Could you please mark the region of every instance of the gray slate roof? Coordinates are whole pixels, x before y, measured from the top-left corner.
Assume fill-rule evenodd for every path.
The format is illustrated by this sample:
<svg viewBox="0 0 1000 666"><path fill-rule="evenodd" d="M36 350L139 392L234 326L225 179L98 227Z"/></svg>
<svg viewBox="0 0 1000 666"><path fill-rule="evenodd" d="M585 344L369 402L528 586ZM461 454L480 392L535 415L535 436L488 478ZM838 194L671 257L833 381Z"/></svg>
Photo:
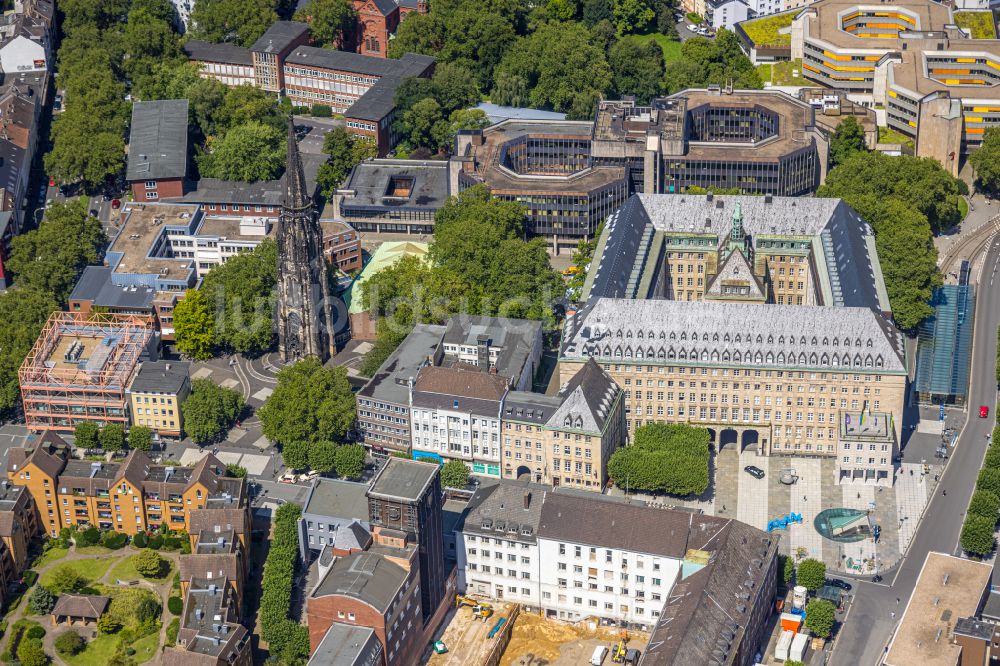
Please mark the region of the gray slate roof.
<svg viewBox="0 0 1000 666"><path fill-rule="evenodd" d="M134 102L133 106L126 180L131 181L182 178L186 175L188 134L188 100L183 99Z"/></svg>
<svg viewBox="0 0 1000 666"><path fill-rule="evenodd" d="M568 359L594 358L605 363L640 358L651 364L703 364L835 371L848 369L900 374L905 372L903 337L887 319L867 308L839 307L722 302L688 302L661 300L633 300L598 298L567 319L561 357Z"/></svg>
<svg viewBox="0 0 1000 666"><path fill-rule="evenodd" d="M547 425L553 428L600 434L604 429L616 400L621 390L610 376L592 359L577 372L560 392L561 404L548 420Z"/></svg>
<svg viewBox="0 0 1000 666"><path fill-rule="evenodd" d="M324 478L320 477L314 481L304 504L303 514L326 516L341 518L351 518L367 521L368 517L367 485L343 480Z"/></svg>
<svg viewBox="0 0 1000 666"><path fill-rule="evenodd" d="M525 481L501 480L499 483L479 486L469 502L467 510L455 529L461 532L503 538L524 543L535 543L541 518L543 503L546 499L550 487ZM529 504L526 510L525 503Z"/></svg>
<svg viewBox="0 0 1000 666"><path fill-rule="evenodd" d="M535 341L541 334L542 325L539 321L460 314L456 314L449 319L443 341L447 344L475 346L478 335L487 335L491 340L490 346L502 348L494 364L499 374L515 381L520 377L525 363L529 360Z"/></svg>
<svg viewBox="0 0 1000 666"><path fill-rule="evenodd" d="M378 611L384 614L390 604L406 581L408 576L407 571L384 556L370 552L361 552L342 557L336 560L328 573L313 592L312 597L316 598L329 595L341 595L356 598L370 605Z"/></svg>
<svg viewBox="0 0 1000 666"><path fill-rule="evenodd" d="M411 71L416 61L405 59L391 59L368 56L353 52L308 46L299 46L285 58L285 63L292 65L313 66L350 72L362 75L382 77L387 76L416 76ZM428 56L418 56L433 63L434 59Z"/></svg>
<svg viewBox="0 0 1000 666"><path fill-rule="evenodd" d="M155 298L155 290L150 287L138 287L134 290L113 284L112 277L114 269L108 266L86 266L71 293L70 300L87 300L98 306L116 308L126 308L143 311L151 311L153 302Z"/></svg>
<svg viewBox="0 0 1000 666"><path fill-rule="evenodd" d="M812 242L824 303L837 306L868 307L884 312L890 310L871 228L852 208L838 199L791 197L765 197L744 195L636 194L607 219L602 253L593 260L587 298L606 297L645 298L647 294L639 293L640 279L650 263L659 260L649 252L655 234L687 234L714 237L715 249L721 248L728 238L736 205L741 205L744 232L754 240L790 238Z"/></svg>
<svg viewBox="0 0 1000 666"><path fill-rule="evenodd" d="M334 622L327 631L322 640L310 658L307 666L353 666L369 662L363 661L364 657L374 651L381 655L382 647L373 629ZM376 658L374 663L381 663L381 659Z"/></svg>
<svg viewBox="0 0 1000 666"><path fill-rule="evenodd" d="M249 49L230 43L215 43L192 39L187 42L182 48L185 53L190 60L246 66L252 66L252 56Z"/></svg>
<svg viewBox="0 0 1000 666"><path fill-rule="evenodd" d="M308 31L308 24L294 21L275 21L265 32L250 48L250 52L279 53L285 50L295 41Z"/></svg>
<svg viewBox="0 0 1000 666"><path fill-rule="evenodd" d="M175 394L181 389L189 377L190 363L182 361L146 361L141 364L138 371L129 388L133 392L155 392Z"/></svg>
<svg viewBox="0 0 1000 666"><path fill-rule="evenodd" d="M367 528L357 520L353 520L352 522L337 531L334 538L334 548L341 550L363 550L371 543L372 539L371 535Z"/></svg>
<svg viewBox="0 0 1000 666"><path fill-rule="evenodd" d="M417 324L411 332L382 365L371 380L359 391L359 397L400 405L407 405L409 392L407 381L411 378L415 378L422 364L435 354L445 330L445 326L422 324Z"/></svg>

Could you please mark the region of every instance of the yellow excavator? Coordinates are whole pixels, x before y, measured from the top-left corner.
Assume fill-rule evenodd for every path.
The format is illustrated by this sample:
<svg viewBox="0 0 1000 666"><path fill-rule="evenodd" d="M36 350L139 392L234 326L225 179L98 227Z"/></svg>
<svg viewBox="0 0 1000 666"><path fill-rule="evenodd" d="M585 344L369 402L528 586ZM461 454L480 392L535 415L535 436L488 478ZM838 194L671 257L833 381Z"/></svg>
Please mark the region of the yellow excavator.
<svg viewBox="0 0 1000 666"><path fill-rule="evenodd" d="M619 635L619 641L612 648L611 654L613 663L624 663L626 658L627 650L628 632L623 630Z"/></svg>
<svg viewBox="0 0 1000 666"><path fill-rule="evenodd" d="M456 595L456 608L463 606L469 606L472 608L473 616L485 620L493 615L493 607L489 604L461 595Z"/></svg>

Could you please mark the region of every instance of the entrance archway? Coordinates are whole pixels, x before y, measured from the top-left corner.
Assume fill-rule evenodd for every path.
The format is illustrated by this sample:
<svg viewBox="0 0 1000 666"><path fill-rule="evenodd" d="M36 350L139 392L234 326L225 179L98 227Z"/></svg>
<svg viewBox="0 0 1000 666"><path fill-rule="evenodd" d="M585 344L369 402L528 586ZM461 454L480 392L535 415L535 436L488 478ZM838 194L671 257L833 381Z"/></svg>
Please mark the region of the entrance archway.
<svg viewBox="0 0 1000 666"><path fill-rule="evenodd" d="M520 479L525 478L531 478L531 472L530 468L524 465L522 465L517 467L516 472L516 478Z"/></svg>
<svg viewBox="0 0 1000 666"><path fill-rule="evenodd" d="M725 428L719 432L718 449L720 451L728 444L735 445L739 445L739 435L738 431L732 428Z"/></svg>
<svg viewBox="0 0 1000 666"><path fill-rule="evenodd" d="M758 450L760 449L760 437L758 431L751 429L747 429L742 432L740 450L741 454L747 447L753 447Z"/></svg>

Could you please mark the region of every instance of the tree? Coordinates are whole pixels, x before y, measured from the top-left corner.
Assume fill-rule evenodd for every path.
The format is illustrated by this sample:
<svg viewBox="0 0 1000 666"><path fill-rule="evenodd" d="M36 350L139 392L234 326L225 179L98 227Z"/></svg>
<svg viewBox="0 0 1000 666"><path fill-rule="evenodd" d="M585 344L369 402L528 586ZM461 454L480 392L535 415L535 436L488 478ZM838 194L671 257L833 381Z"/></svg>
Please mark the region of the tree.
<svg viewBox="0 0 1000 666"><path fill-rule="evenodd" d="M105 451L118 452L124 450L125 440L124 428L121 424L115 423L110 423L101 429L99 436L100 445Z"/></svg>
<svg viewBox="0 0 1000 666"><path fill-rule="evenodd" d="M63 655L73 656L83 651L86 646L86 642L80 634L73 630L69 630L60 634L54 641L54 646L57 652Z"/></svg>
<svg viewBox="0 0 1000 666"><path fill-rule="evenodd" d="M1000 192L1000 132L995 126L985 130L982 143L978 149L969 156L969 161L974 170L977 184L982 189L993 194Z"/></svg>
<svg viewBox="0 0 1000 666"><path fill-rule="evenodd" d="M75 442L76 447L82 449L93 449L98 447L98 433L99 429L96 423L89 421L81 421L76 424L74 428Z"/></svg>
<svg viewBox="0 0 1000 666"><path fill-rule="evenodd" d="M167 608L171 614L179 616L183 611L183 599L178 596L170 596L168 599Z"/></svg>
<svg viewBox="0 0 1000 666"><path fill-rule="evenodd" d="M44 323L58 306L51 295L39 290L14 287L0 295L0 321L5 322L0 328L0 415L19 404L19 391L18 370L39 335Z"/></svg>
<svg viewBox="0 0 1000 666"><path fill-rule="evenodd" d="M617 486L630 489L655 490L677 495L701 494L707 489L709 482L709 445L710 437L707 429L680 424L650 423L637 428L632 445L615 450L608 464L609 474Z"/></svg>
<svg viewBox="0 0 1000 666"><path fill-rule="evenodd" d="M442 486L450 488L465 488L468 483L469 477L469 468L463 461L456 459L448 461L441 467L440 476Z"/></svg>
<svg viewBox="0 0 1000 666"><path fill-rule="evenodd" d="M355 398L343 367L326 368L314 357L309 357L292 365L282 368L277 375L277 385L268 400L257 412L263 427L263 432L270 440L285 444L294 442L342 441L355 422Z"/></svg>
<svg viewBox="0 0 1000 666"><path fill-rule="evenodd" d="M324 139L323 151L330 156L327 162L320 166L317 175L317 181L321 187L324 196L329 199L333 194L334 190L341 185L354 166L366 159L377 157L377 145L370 139L349 133L344 127L335 127L328 132Z"/></svg>
<svg viewBox="0 0 1000 666"><path fill-rule="evenodd" d="M18 660L22 666L46 666L50 660L44 651L42 641L38 639L22 639L17 649L17 656Z"/></svg>
<svg viewBox="0 0 1000 666"><path fill-rule="evenodd" d="M128 440L129 448L147 452L151 450L152 446L152 429L145 426L132 426L129 431L128 436Z"/></svg>
<svg viewBox="0 0 1000 666"><path fill-rule="evenodd" d="M277 245L273 239L265 239L251 252L232 257L224 264L215 267L205 276L201 291L207 303L215 305L215 344L240 353L260 353L270 348L274 338L273 313L277 275Z"/></svg>
<svg viewBox="0 0 1000 666"><path fill-rule="evenodd" d="M214 319L210 313L208 303L203 293L195 289L188 289L181 300L176 305L173 312L176 346L178 351L195 360L206 360L211 358L215 335Z"/></svg>
<svg viewBox="0 0 1000 666"><path fill-rule="evenodd" d="M661 47L655 41L638 42L633 39L623 39L615 43L608 52L608 59L613 75L613 87L617 98L622 98L626 95L634 95L638 104L648 104L655 97L660 94L664 72L664 59Z"/></svg>
<svg viewBox="0 0 1000 666"><path fill-rule="evenodd" d="M960 534L960 542L963 549L970 554L982 557L991 554L994 548L994 534L996 523L996 518L970 514L967 515Z"/></svg>
<svg viewBox="0 0 1000 666"><path fill-rule="evenodd" d="M395 38L389 42L388 51L389 58L399 58L406 53L415 53L429 55L438 55L444 47L446 23L438 11L425 14L411 13L398 26Z"/></svg>
<svg viewBox="0 0 1000 666"><path fill-rule="evenodd" d="M283 463L288 468L294 470L305 470L309 468L309 451L310 443L304 440L294 440L283 444L281 450Z"/></svg>
<svg viewBox="0 0 1000 666"><path fill-rule="evenodd" d="M342 34L352 28L356 17L356 13L350 0L311 0L308 4L296 13L295 20L308 22L312 41L317 45L335 45L341 42Z"/></svg>
<svg viewBox="0 0 1000 666"><path fill-rule="evenodd" d="M611 90L612 74L603 50L593 43L593 35L583 25L575 23L556 24L545 24L531 35L519 41L516 48L511 49L496 68L493 101L499 104L547 108L566 113L572 118L591 118L596 102Z"/></svg>
<svg viewBox="0 0 1000 666"><path fill-rule="evenodd" d="M221 106L214 111L213 118L215 125L215 133L221 135L238 126L258 122L272 127L284 136L287 126L287 114L282 114L278 107L278 100L276 95L247 84L227 89Z"/></svg>
<svg viewBox="0 0 1000 666"><path fill-rule="evenodd" d="M274 0L200 0L195 5L191 15L194 37L214 42L233 42L245 47L250 47L278 18L274 8Z"/></svg>
<svg viewBox="0 0 1000 666"><path fill-rule="evenodd" d="M810 591L815 591L824 585L826 578L826 565L821 561L812 558L808 558L801 561L797 567L796 576L797 583L805 587Z"/></svg>
<svg viewBox="0 0 1000 666"><path fill-rule="evenodd" d="M63 564L56 567L52 572L51 578L48 586L51 592L58 595L68 592L76 592L88 583L71 565Z"/></svg>
<svg viewBox="0 0 1000 666"><path fill-rule="evenodd" d="M342 477L350 479L360 479L364 472L366 455L364 447L356 444L345 444L338 447L335 452L335 464L337 473Z"/></svg>
<svg viewBox="0 0 1000 666"><path fill-rule="evenodd" d="M230 463L226 465L227 475L232 477L239 478L245 478L248 473L247 469L235 463Z"/></svg>
<svg viewBox="0 0 1000 666"><path fill-rule="evenodd" d="M165 568L166 562L155 550L146 548L131 557L132 564L138 573L144 577L149 578L157 578L162 577Z"/></svg>
<svg viewBox="0 0 1000 666"><path fill-rule="evenodd" d="M210 152L204 153L197 158L199 169L202 177L207 177L251 182L275 179L284 167L285 153L282 143L282 133L274 127L253 121L230 128L223 137L210 143Z"/></svg>
<svg viewBox="0 0 1000 666"><path fill-rule="evenodd" d="M813 599L806 605L806 617L805 624L807 629L816 636L823 638L829 637L832 631L835 621L836 607L830 602L823 599Z"/></svg>
<svg viewBox="0 0 1000 666"><path fill-rule="evenodd" d="M976 490L973 494L970 501L968 509L968 514L981 516L993 519L994 523L1000 515L1000 498L992 492L985 490Z"/></svg>
<svg viewBox="0 0 1000 666"><path fill-rule="evenodd" d="M867 151L864 129L853 116L847 116L837 127L830 141L830 162L833 167L845 162L853 154Z"/></svg>
<svg viewBox="0 0 1000 666"><path fill-rule="evenodd" d="M102 254L102 249L107 242L99 219L89 215L84 201L77 200L69 203L54 204L46 210L44 221L37 229L15 236L11 243L11 253L6 265L15 275L15 281L22 287L51 294L57 302L64 305L85 266L99 264Z"/></svg>
<svg viewBox="0 0 1000 666"><path fill-rule="evenodd" d="M100 530L97 527L91 526L77 532L74 540L75 540L77 546L87 547L96 545L100 542L101 534Z"/></svg>
<svg viewBox="0 0 1000 666"><path fill-rule="evenodd" d="M645 0L613 0L613 20L619 35L644 32L650 25L657 14Z"/></svg>
<svg viewBox="0 0 1000 666"><path fill-rule="evenodd" d="M434 151L439 151L448 134L449 127L443 116L440 105L433 98L426 98L417 102L403 113L402 120L405 134L408 138L409 143L417 147L425 147Z"/></svg>
<svg viewBox="0 0 1000 666"><path fill-rule="evenodd" d="M975 486L976 490L989 491L1000 498L1000 470L988 468L980 469Z"/></svg>
<svg viewBox="0 0 1000 666"><path fill-rule="evenodd" d="M778 555L779 563L782 573L782 581L786 586L790 584L795 574L795 567L793 558L785 555Z"/></svg>
<svg viewBox="0 0 1000 666"><path fill-rule="evenodd" d="M731 83L736 89L759 89L764 86L753 64L742 51L738 37L731 31L720 28L715 39L711 40L700 37L694 37L684 42L681 48L681 57L667 65L665 75L667 86L670 92L677 92L686 88L701 88L713 84L725 85Z"/></svg>
<svg viewBox="0 0 1000 666"><path fill-rule="evenodd" d="M336 451L337 447L335 443L328 441L321 441L312 443L307 452L308 462L308 467L312 470L328 473L333 472L336 468Z"/></svg>
<svg viewBox="0 0 1000 666"><path fill-rule="evenodd" d="M236 421L245 406L243 396L235 391L220 386L208 379L194 379L192 383L191 393L183 403L182 410L185 431L196 444L204 444L216 438Z"/></svg>
<svg viewBox="0 0 1000 666"><path fill-rule="evenodd" d="M39 584L34 589L29 601L29 605L32 613L36 615L46 615L50 613L55 604L56 598L47 588Z"/></svg>
<svg viewBox="0 0 1000 666"><path fill-rule="evenodd" d="M478 82L480 89L487 90L492 87L494 71L502 60L513 48L518 38L514 20L508 16L483 10L477 3L465 2L448 16L446 24L446 36L439 57L446 62L456 63L470 70Z"/></svg>

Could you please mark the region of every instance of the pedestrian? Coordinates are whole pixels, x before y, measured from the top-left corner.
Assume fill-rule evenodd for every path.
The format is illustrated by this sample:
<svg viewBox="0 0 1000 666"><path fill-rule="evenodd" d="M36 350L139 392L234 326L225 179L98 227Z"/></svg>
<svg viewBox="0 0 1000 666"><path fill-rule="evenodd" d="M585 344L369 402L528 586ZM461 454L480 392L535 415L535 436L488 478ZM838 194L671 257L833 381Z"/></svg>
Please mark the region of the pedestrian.
<svg viewBox="0 0 1000 666"><path fill-rule="evenodd" d="M727 511L726 510L726 505L723 504L722 509L723 512Z"/></svg>
<svg viewBox="0 0 1000 666"><path fill-rule="evenodd" d="M806 497L804 494L803 499L804 502L807 501L807 495Z"/></svg>
<svg viewBox="0 0 1000 666"><path fill-rule="evenodd" d="M895 612L891 612L891 619L894 619L895 617L896 612L895 614Z"/></svg>
<svg viewBox="0 0 1000 666"><path fill-rule="evenodd" d="M897 597L896 600L896 604L899 605L900 603L900 598Z"/></svg>

